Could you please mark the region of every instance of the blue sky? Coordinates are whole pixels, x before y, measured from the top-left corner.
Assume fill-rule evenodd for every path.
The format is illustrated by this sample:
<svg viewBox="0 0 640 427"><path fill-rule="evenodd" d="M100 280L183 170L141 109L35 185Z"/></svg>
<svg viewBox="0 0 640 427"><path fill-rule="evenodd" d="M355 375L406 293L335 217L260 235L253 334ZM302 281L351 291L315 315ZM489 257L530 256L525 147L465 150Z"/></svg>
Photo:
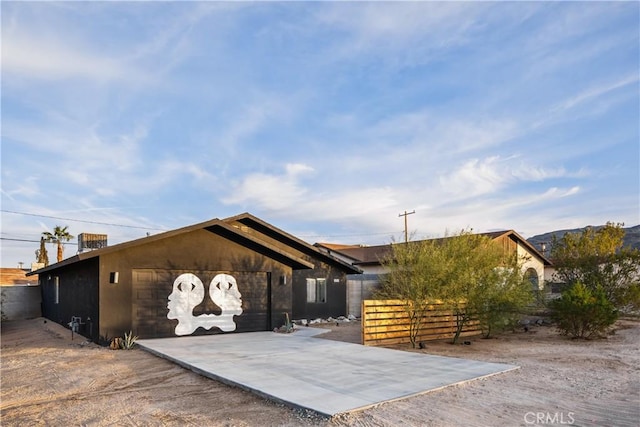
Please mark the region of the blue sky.
<svg viewBox="0 0 640 427"><path fill-rule="evenodd" d="M70 233L107 233L110 244L247 211L309 242L384 244L403 235L401 212L415 210L408 227L417 239L469 227L478 232L512 228L527 237L547 231L612 221L639 224L640 10L639 2L463 2L352 3L330 2L2 2L2 267L34 262L38 243L28 242L56 225L68 225ZM76 247L68 244L65 256L74 255Z"/></svg>

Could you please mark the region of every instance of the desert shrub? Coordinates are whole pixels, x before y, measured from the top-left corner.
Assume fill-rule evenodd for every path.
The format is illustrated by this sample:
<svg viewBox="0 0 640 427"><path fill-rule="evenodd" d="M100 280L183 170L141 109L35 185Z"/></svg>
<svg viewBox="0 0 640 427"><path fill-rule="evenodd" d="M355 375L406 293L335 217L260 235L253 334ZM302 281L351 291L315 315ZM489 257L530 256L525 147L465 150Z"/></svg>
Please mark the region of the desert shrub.
<svg viewBox="0 0 640 427"><path fill-rule="evenodd" d="M526 310L533 300L534 296L530 288L529 282L523 279L521 275L517 274L520 270L515 268L507 271L503 269L497 269L496 273L503 275L502 283L498 282L497 286L483 288L481 294L476 299L472 301L475 314L480 323L484 338L490 338L492 334L501 332L515 327Z"/></svg>
<svg viewBox="0 0 640 427"><path fill-rule="evenodd" d="M559 239L554 236L552 243L551 257L556 269L554 280L572 285L580 281L594 292L597 287L602 289L608 300L612 302L617 309L635 310L640 309L640 301L638 289L640 285L638 274L640 267L640 250L623 246L625 231L622 224L616 224L609 222L606 226L593 228L589 226L580 233L566 233Z"/></svg>
<svg viewBox="0 0 640 427"><path fill-rule="evenodd" d="M459 234L448 235L444 238L393 244L389 255L379 261L389 270L375 296L381 299L399 299L405 301L405 310L410 320L409 338L414 349L430 305L435 301L440 301L443 309L451 310L456 326L452 341L457 343L465 326L476 319L480 321L486 336L508 324L516 311L530 303L532 295L529 284L523 280L521 264L516 254L506 254L503 248L488 237L463 230Z"/></svg>
<svg viewBox="0 0 640 427"><path fill-rule="evenodd" d="M120 347L123 349L129 350L135 347L138 336L133 336L132 331L131 331L127 334L126 332L124 335L124 339L121 339L120 343Z"/></svg>
<svg viewBox="0 0 640 427"><path fill-rule="evenodd" d="M581 283L577 282L569 289L562 293L560 298L550 301L551 317L556 323L561 334L570 336L574 338L590 338L600 336L605 332L607 328L614 324L618 317L618 313L614 306L607 297L603 289L599 287L592 291Z"/></svg>
<svg viewBox="0 0 640 427"><path fill-rule="evenodd" d="M506 330L513 329L518 323L523 314L520 306L506 301L491 301L486 307L487 309L480 312L477 315L484 338L491 338L494 334L502 332Z"/></svg>

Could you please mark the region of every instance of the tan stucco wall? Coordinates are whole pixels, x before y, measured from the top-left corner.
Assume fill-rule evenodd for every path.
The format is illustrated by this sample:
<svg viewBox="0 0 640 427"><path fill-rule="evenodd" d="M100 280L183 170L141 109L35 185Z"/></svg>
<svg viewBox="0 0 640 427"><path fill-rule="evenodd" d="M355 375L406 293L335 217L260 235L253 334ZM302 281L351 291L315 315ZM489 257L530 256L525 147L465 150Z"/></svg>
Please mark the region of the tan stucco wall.
<svg viewBox="0 0 640 427"><path fill-rule="evenodd" d="M517 252L519 260L523 263L522 268L523 273L531 268L535 270L537 274L538 278L538 289L541 290L544 288L544 281L545 277L544 270L544 262L539 258L531 254L524 245L518 243L517 248Z"/></svg>

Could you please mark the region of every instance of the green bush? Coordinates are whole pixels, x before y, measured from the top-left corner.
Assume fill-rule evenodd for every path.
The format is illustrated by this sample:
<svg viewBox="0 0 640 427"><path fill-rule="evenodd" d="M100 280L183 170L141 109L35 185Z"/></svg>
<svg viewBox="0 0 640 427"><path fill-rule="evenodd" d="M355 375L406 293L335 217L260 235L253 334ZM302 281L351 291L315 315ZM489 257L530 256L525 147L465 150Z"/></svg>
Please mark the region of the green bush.
<svg viewBox="0 0 640 427"><path fill-rule="evenodd" d="M561 297L549 303L552 318L556 323L561 334L570 336L574 338L590 338L600 336L605 332L607 328L614 324L618 317L618 313L614 306L607 298L603 289L599 287L592 291L581 283L577 282L570 288L562 293Z"/></svg>
<svg viewBox="0 0 640 427"><path fill-rule="evenodd" d="M478 313L477 317L480 322L483 338L491 338L494 334L502 332L506 330L513 329L518 323L522 315L522 311L520 307L507 303L497 303L488 305L486 310Z"/></svg>

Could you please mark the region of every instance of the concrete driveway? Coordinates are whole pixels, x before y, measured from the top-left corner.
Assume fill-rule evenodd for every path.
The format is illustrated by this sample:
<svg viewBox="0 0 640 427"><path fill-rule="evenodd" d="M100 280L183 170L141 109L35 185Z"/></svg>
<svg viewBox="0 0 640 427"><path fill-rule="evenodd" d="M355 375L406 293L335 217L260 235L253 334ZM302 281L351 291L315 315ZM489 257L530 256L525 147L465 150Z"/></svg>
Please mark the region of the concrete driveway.
<svg viewBox="0 0 640 427"><path fill-rule="evenodd" d="M309 409L327 416L364 409L383 402L391 401L433 391L444 387L517 369L517 366L422 354L314 338L312 337L327 331L313 328L304 328L290 334L267 332L242 333L143 340L137 341L142 348L158 356L165 358L205 376L251 391L269 399L294 407Z"/></svg>

